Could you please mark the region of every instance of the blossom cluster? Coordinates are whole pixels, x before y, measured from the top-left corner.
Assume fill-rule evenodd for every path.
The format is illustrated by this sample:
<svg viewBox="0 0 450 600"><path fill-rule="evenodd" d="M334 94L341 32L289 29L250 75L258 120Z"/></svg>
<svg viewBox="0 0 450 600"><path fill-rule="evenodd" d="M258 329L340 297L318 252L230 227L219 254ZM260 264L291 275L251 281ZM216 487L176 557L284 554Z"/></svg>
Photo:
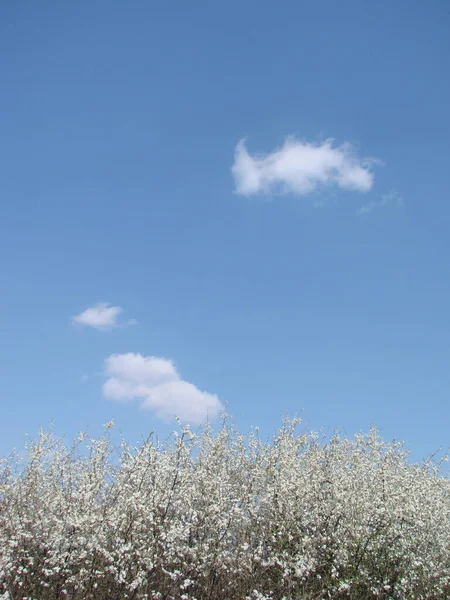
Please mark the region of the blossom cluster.
<svg viewBox="0 0 450 600"><path fill-rule="evenodd" d="M0 598L4 600L96 599L103 600L248 600L391 599L442 600L450 597L450 481L433 461L412 464L402 443L384 441L375 430L347 439L336 435L327 440L313 433L298 430L298 420L286 420L270 441L261 440L257 430L242 436L227 419L217 431L207 426L197 433L183 426L171 439L161 443L151 436L139 446L112 443L109 430L99 439L80 438L68 447L50 432L44 432L28 446L25 456L3 460L0 470Z"/></svg>

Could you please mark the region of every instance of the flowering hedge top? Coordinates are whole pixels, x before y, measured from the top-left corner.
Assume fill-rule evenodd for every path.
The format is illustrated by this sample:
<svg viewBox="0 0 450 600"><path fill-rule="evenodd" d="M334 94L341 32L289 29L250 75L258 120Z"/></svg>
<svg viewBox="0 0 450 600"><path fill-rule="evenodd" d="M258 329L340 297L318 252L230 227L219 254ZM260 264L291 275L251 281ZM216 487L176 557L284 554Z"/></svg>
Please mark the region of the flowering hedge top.
<svg viewBox="0 0 450 600"><path fill-rule="evenodd" d="M450 483L431 462L412 466L401 442L386 443L375 430L350 440L336 436L325 443L314 433L297 432L298 420L286 421L270 442L259 440L257 430L243 437L226 421L217 434L208 426L197 435L185 426L165 445L149 439L138 448L124 443L115 449L106 430L104 437L92 441L82 435L69 449L50 433L42 433L37 441L30 444L25 460L3 460L0 473L0 596L3 600L66 598L77 599L177 599L190 600L359 598L364 599L442 599L450 597Z"/></svg>

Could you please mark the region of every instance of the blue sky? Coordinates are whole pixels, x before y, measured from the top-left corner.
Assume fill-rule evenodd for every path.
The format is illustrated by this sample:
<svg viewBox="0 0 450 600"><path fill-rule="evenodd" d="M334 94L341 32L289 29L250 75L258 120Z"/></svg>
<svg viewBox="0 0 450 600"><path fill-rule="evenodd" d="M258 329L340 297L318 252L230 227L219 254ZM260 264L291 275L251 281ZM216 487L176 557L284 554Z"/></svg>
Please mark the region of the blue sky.
<svg viewBox="0 0 450 600"><path fill-rule="evenodd" d="M339 428L348 434L377 425L386 437L405 439L417 458L449 444L450 340L450 260L448 155L450 88L448 77L450 15L447 2L333 2L127 2L3 2L0 11L0 68L3 75L0 99L0 397L2 405L0 453L5 453L54 419L56 431L71 436L83 428L94 434L111 417L130 442L154 429L162 435L173 428L166 415L175 406L198 421L203 406L212 412L225 403L242 430L256 424L268 435L286 414L300 414L311 428Z"/></svg>

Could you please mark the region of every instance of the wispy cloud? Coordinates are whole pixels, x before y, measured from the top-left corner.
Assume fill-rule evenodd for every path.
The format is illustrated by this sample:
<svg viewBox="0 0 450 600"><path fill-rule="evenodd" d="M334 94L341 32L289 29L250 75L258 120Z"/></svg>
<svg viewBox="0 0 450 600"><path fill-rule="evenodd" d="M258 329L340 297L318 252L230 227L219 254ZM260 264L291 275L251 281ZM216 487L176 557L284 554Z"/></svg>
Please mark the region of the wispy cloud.
<svg viewBox="0 0 450 600"><path fill-rule="evenodd" d="M361 207L357 210L357 214L360 215L367 214L371 212L375 209L390 206L401 208L404 206L404 201L401 195L395 190L388 191L388 193L381 195L380 199L372 201Z"/></svg>
<svg viewBox="0 0 450 600"><path fill-rule="evenodd" d="M270 153L250 155L243 139L238 143L235 150L235 158L232 170L236 193L247 196L258 194L281 193L291 193L297 195L304 195L326 187L336 187L346 190L361 192L368 192L373 187L374 177L371 168L378 160L359 158L351 144L347 143L336 145L330 139L320 144L303 141L291 136L286 139L283 145Z"/></svg>
<svg viewBox="0 0 450 600"><path fill-rule="evenodd" d="M104 331L110 330L119 327L136 324L137 320L133 319L120 323L118 319L120 315L124 312L122 308L118 306L112 306L108 303L97 303L97 304L85 310L71 319L72 323L78 324L83 326L92 327L99 330Z"/></svg>
<svg viewBox="0 0 450 600"><path fill-rule="evenodd" d="M157 416L167 422L177 416L183 421L195 424L200 424L208 418L214 418L224 408L216 395L201 391L196 386L180 377L172 361L168 359L132 353L110 355L105 362L105 374L107 378L103 386L103 395L110 400L123 401L139 400L141 408L155 411Z"/></svg>

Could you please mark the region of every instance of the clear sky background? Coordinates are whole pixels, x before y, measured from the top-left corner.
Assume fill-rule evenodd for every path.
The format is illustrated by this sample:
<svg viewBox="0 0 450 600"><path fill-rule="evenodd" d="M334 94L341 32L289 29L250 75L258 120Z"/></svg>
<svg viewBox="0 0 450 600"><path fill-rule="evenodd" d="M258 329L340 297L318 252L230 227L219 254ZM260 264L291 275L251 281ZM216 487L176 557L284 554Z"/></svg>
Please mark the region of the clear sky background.
<svg viewBox="0 0 450 600"><path fill-rule="evenodd" d="M38 2L5 0L0 7L0 323L1 455L54 420L57 432L73 436L82 428L94 434L111 418L131 443L154 428L161 436L174 428L167 415L176 407L192 423L226 405L242 430L257 424L268 436L286 414L300 414L312 428L338 428L350 435L376 424L385 436L407 440L415 458L450 445L450 210L449 206L450 4L446 1L305 1L154 2L142 1Z"/></svg>

